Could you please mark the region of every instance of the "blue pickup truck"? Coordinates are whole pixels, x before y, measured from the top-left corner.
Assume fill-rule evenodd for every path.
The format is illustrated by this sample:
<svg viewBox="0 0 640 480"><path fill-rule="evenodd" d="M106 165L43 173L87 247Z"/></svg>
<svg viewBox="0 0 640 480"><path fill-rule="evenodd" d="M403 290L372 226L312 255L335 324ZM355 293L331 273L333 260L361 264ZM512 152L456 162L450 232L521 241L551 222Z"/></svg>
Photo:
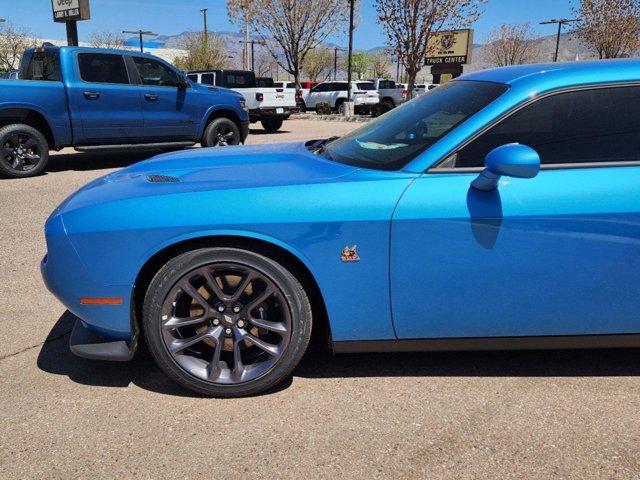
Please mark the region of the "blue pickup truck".
<svg viewBox="0 0 640 480"><path fill-rule="evenodd" d="M235 145L244 142L249 130L249 117L242 95L227 89L193 84L180 71L157 57L137 52L77 47L60 47L46 46L25 51L19 71L20 80L0 80L0 176L17 178L39 175L46 166L50 151L70 146L82 151L138 146L157 148L201 144L205 146Z"/></svg>

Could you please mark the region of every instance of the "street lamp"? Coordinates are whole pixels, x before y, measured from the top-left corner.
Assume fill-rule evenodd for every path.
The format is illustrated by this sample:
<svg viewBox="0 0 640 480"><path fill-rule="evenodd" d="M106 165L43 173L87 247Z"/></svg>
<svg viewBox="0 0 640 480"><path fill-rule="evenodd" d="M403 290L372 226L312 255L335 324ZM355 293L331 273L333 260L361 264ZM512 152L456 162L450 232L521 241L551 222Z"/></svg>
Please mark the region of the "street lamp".
<svg viewBox="0 0 640 480"><path fill-rule="evenodd" d="M152 36L156 36L159 35L150 31L137 30L133 31L123 30L122 33L135 34L139 35L140 50L143 54L143 36L146 35Z"/></svg>
<svg viewBox="0 0 640 480"><path fill-rule="evenodd" d="M354 6L355 0L349 0L350 13L349 20L349 33L348 56L348 62L347 83L348 81L347 90L347 102L345 102L345 106L347 105L351 106L352 98L351 99L352 91L351 85L352 73L352 63L353 41L354 19ZM349 110L352 110L352 108L345 108L345 115L350 114Z"/></svg>
<svg viewBox="0 0 640 480"><path fill-rule="evenodd" d="M578 21L578 19L566 19L562 18L560 19L552 19L548 21L540 22L540 25L553 24L557 24L558 28L556 42L556 46L554 58L554 62L557 62L558 58L559 50L559 45L561 33L562 26L566 24L572 23Z"/></svg>
<svg viewBox="0 0 640 480"><path fill-rule="evenodd" d="M205 46L208 50L208 37L207 18L207 14L208 8L202 8L204 9L200 9L200 11L203 15L204 21L204 38Z"/></svg>

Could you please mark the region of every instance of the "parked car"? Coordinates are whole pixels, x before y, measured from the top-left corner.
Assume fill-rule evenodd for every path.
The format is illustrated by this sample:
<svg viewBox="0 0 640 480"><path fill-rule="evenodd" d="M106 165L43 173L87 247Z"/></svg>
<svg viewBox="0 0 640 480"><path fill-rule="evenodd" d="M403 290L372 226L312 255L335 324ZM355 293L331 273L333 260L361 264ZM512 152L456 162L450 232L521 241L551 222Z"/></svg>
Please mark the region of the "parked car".
<svg viewBox="0 0 640 480"><path fill-rule="evenodd" d="M329 104L331 108L340 113L343 111L343 104L347 100L348 86L348 82L344 81L329 81L320 83L311 89L309 93L303 98L304 104L306 109L315 109L317 103L323 102ZM373 106L379 103L379 96L373 83L368 81L352 81L352 99L356 113L370 113Z"/></svg>
<svg viewBox="0 0 640 480"><path fill-rule="evenodd" d="M302 358L313 328L327 335L334 352L605 347L640 347L640 115L640 59L513 66L472 73L443 85L340 138L229 149L193 150L162 155L105 176L75 193L53 212L45 227L48 250L41 266L46 285L78 318L69 341L74 354L94 359L125 360L132 358L141 332L151 353L165 373L185 387L207 395L234 396L258 393L282 381Z"/></svg>
<svg viewBox="0 0 640 480"><path fill-rule="evenodd" d="M386 104L389 109L399 105L406 100L406 96L403 96L403 87L392 80L384 79L373 79L368 80L372 82L379 95L380 102Z"/></svg>
<svg viewBox="0 0 640 480"><path fill-rule="evenodd" d="M0 75L0 79L4 79L15 80L19 79L19 71L17 70L10 70L1 74Z"/></svg>
<svg viewBox="0 0 640 480"><path fill-rule="evenodd" d="M284 121L293 113L297 112L295 97L295 92L279 87L258 86L255 75L252 71L238 70L214 70L210 71L187 71L187 77L194 82L203 84L231 89L243 95L249 112L250 123L255 123L260 121L264 129L269 132L275 132L280 129Z"/></svg>
<svg viewBox="0 0 640 480"><path fill-rule="evenodd" d="M127 51L72 47L47 47L25 50L20 69L20 80L0 80L0 175L7 177L27 177L39 174L45 169L49 156L49 150L72 146L78 150L105 149L136 146L153 147L185 146L200 142L204 146L233 145L243 142L248 133L248 116L242 96L234 92L219 90L215 91L199 86L191 86L179 71L164 61L151 55Z"/></svg>

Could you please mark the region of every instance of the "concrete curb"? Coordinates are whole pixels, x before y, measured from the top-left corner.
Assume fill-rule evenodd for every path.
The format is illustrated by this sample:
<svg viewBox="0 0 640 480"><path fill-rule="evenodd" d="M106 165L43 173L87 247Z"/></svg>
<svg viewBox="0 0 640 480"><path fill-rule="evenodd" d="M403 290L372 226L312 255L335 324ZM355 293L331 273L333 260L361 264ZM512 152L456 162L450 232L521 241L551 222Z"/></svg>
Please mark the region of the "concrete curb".
<svg viewBox="0 0 640 480"><path fill-rule="evenodd" d="M347 122L352 122L365 123L370 121L374 118L367 116L356 115L350 116L344 116L335 114L331 115L320 115L313 113L305 113L303 114L298 114L290 116L289 120L307 120L324 121Z"/></svg>

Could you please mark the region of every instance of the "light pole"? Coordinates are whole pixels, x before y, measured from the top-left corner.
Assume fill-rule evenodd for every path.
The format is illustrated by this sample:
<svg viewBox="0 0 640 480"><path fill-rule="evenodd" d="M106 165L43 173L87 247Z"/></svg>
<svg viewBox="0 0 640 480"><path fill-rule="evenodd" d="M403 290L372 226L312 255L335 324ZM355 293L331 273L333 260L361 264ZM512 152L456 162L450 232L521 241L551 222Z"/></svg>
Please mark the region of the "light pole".
<svg viewBox="0 0 640 480"><path fill-rule="evenodd" d="M252 40L249 41L241 40L240 43L247 43L251 45L251 70L255 72L255 56L254 45L256 44L264 46L266 45L266 43L262 41Z"/></svg>
<svg viewBox="0 0 640 480"><path fill-rule="evenodd" d="M571 23L578 21L578 19L566 19L563 18L559 19L553 19L546 21L540 22L540 25L553 24L557 24L558 28L556 41L556 45L554 58L554 62L558 62L559 45L562 27L563 25Z"/></svg>
<svg viewBox="0 0 640 480"><path fill-rule="evenodd" d="M153 36L157 36L157 34L150 31L136 30L129 31L127 30L123 30L122 33L135 34L139 35L140 50L143 54L143 36L146 35Z"/></svg>
<svg viewBox="0 0 640 480"><path fill-rule="evenodd" d="M348 102L353 102L351 97L352 93L351 83L352 75L351 71L352 67L353 36L354 24L354 6L355 0L349 0L350 11L349 22L349 33L348 56L348 62L347 83L348 81L347 90L347 100L346 105L352 105ZM344 112L346 116L352 112L347 111L352 109L351 108L346 108Z"/></svg>
<svg viewBox="0 0 640 480"><path fill-rule="evenodd" d="M203 15L204 23L204 36L205 48L208 49L208 39L207 18L207 14L208 8L202 8L204 9L200 9L200 11Z"/></svg>

